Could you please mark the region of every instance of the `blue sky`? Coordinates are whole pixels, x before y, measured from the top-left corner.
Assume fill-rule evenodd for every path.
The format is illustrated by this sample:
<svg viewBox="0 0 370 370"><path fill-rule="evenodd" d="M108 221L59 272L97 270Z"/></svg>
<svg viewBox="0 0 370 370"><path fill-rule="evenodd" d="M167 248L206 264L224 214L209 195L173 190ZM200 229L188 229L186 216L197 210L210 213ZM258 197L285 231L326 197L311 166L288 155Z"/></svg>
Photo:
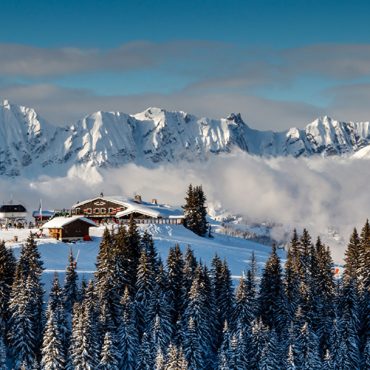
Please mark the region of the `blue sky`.
<svg viewBox="0 0 370 370"><path fill-rule="evenodd" d="M370 5L368 1L261 0L257 1L219 0L177 1L155 0L120 1L116 0L44 1L0 1L0 96L18 103L35 107L49 120L59 124L73 121L96 110L120 110L133 113L154 105L170 109L182 109L197 114L215 117L224 116L233 111L241 112L250 126L277 129L292 126L302 126L320 115L327 114L343 120L370 120L370 110L366 103L370 97L370 26L368 20Z"/></svg>

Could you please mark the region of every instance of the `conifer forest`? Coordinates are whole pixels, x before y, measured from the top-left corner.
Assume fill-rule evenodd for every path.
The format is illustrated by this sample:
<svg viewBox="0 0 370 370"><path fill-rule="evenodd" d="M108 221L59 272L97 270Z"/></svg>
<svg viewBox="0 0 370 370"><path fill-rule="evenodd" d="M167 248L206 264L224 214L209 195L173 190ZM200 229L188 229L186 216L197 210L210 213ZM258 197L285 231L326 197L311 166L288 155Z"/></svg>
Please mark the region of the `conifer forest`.
<svg viewBox="0 0 370 370"><path fill-rule="evenodd" d="M30 235L17 261L4 243L0 243L0 369L83 369L164 370L207 369L232 370L255 369L324 369L353 370L370 368L370 228L368 220L358 234L354 228L347 247L343 274L338 278L334 277L333 264L329 248L318 239L313 240L306 229L301 235L293 233L284 263L279 259L274 246L263 269L257 269L257 259L253 255L239 282L233 283L227 262L216 255L209 267L198 260L189 246L185 251L176 245L171 248L166 261L160 261L151 235L147 232L141 233L132 219L128 226L122 226L114 233L106 229L102 238L93 281L80 281L74 256L70 254L64 282L55 275L50 293L46 296L41 280L43 265L34 237Z"/></svg>

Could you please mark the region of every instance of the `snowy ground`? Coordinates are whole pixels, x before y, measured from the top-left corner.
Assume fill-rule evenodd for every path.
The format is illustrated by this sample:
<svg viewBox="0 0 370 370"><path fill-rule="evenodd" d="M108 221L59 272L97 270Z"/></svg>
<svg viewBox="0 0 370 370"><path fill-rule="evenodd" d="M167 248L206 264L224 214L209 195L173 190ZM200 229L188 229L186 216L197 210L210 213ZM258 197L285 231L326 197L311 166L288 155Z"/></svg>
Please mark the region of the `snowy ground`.
<svg viewBox="0 0 370 370"><path fill-rule="evenodd" d="M141 230L147 229L153 236L157 248L161 257L165 262L170 247L178 243L184 252L187 245L190 245L194 251L197 258L202 260L208 266L216 253L222 259L226 258L230 269L234 278L237 279L247 267L252 253L254 251L260 268L262 268L271 251L271 247L255 243L250 241L221 234L215 233L213 238L201 238L185 228L181 225L140 225ZM78 271L81 277L84 276L87 280L92 275L95 269L95 263L101 238L104 228L90 228L90 234L93 240L89 242L64 243L48 238L43 238L37 239L41 256L44 263L46 290L55 271L59 273L61 281L64 277L64 272L70 248L78 259ZM31 230L11 229L13 230L0 230L0 239L6 240L6 245L12 248L16 257L18 257L22 243L24 243ZM277 251L283 260L286 253L282 250ZM13 241L15 236L18 237L18 242ZM38 230L32 230L34 233Z"/></svg>

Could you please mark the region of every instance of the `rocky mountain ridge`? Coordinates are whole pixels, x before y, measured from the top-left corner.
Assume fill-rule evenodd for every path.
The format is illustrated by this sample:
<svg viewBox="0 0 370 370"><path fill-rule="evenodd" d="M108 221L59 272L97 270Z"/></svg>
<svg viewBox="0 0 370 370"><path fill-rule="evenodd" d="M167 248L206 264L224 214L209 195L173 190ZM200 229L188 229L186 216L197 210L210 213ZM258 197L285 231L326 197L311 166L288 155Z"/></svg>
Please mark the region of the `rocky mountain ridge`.
<svg viewBox="0 0 370 370"><path fill-rule="evenodd" d="M228 153L238 150L260 156L279 156L308 157L316 155L327 156L349 156L360 151L366 154L358 157L367 157L368 150L364 150L370 143L370 122L341 122L326 116L317 119L302 129L292 128L283 132L261 131L250 128L243 120L239 114L232 114L226 118L216 119L202 118L180 111L168 111L158 108L149 108L143 112L132 115L119 112L96 112L85 117L74 124L64 127L55 127L39 116L34 109L11 104L5 99L0 106L0 175L13 177L21 175L29 168L39 168L41 173L46 174L62 165L66 168L80 164L96 167L117 167L129 163L133 163L147 167L154 167L164 163L184 161L202 161L221 153Z"/></svg>

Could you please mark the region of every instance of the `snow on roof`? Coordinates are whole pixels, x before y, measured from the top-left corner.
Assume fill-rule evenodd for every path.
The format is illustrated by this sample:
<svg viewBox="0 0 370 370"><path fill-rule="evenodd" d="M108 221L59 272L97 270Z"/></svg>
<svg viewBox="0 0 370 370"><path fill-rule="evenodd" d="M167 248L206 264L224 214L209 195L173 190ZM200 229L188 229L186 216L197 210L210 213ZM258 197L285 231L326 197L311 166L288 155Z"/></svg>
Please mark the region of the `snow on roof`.
<svg viewBox="0 0 370 370"><path fill-rule="evenodd" d="M64 226L69 224L77 220L80 220L85 222L91 225L92 226L96 226L95 222L87 218L80 216L72 216L70 217L56 217L45 223L45 224L41 227L46 229L51 228L63 228Z"/></svg>
<svg viewBox="0 0 370 370"><path fill-rule="evenodd" d="M167 205L157 204L153 203L145 202L138 203L132 200L127 200L125 206L128 208L116 214L117 218L123 217L130 214L135 212L143 214L149 217L156 218L179 218L183 217L183 212L179 209L173 208Z"/></svg>
<svg viewBox="0 0 370 370"><path fill-rule="evenodd" d="M71 207L74 208L75 208L85 204L91 202L101 199L102 200L113 202L119 204L123 206L125 206L128 199L124 197L120 196L99 196L94 198L93 198L76 203Z"/></svg>
<svg viewBox="0 0 370 370"><path fill-rule="evenodd" d="M126 209L116 214L116 217L120 218L135 212L143 214L149 217L156 218L179 218L183 217L183 212L179 209L173 208L167 205L159 204L152 203L143 201L142 202L138 202L133 199L126 198L121 196L100 196L95 198L86 200L73 205L72 208L75 208L90 202L100 199L104 201L108 201L119 204L126 208Z"/></svg>
<svg viewBox="0 0 370 370"><path fill-rule="evenodd" d="M55 213L55 211L53 210L42 210L40 213L40 210L35 210L34 212L33 210L32 216L35 217L41 217L39 216L46 217L50 217L54 215Z"/></svg>

